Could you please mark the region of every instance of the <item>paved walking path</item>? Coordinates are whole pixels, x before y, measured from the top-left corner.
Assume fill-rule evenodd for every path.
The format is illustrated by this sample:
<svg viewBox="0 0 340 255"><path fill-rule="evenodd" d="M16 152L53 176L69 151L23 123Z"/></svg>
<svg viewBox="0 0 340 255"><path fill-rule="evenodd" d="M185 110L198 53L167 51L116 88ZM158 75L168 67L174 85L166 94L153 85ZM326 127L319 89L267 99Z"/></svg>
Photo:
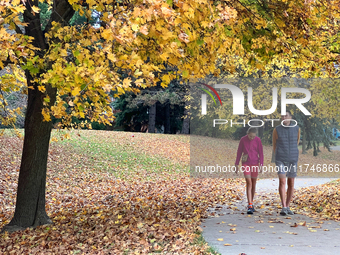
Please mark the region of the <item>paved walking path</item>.
<svg viewBox="0 0 340 255"><path fill-rule="evenodd" d="M340 146L334 146L329 148L332 150L340 150Z"/></svg>
<svg viewBox="0 0 340 255"><path fill-rule="evenodd" d="M278 205L280 205L279 196L277 192L278 183L278 179L264 179L258 181L255 201L255 208L257 211L252 215L246 215L246 197L227 205L222 205L209 210L212 215L205 219L201 226L203 230L203 236L210 246L222 254L232 255L245 254L249 255L266 254L273 254L278 255L282 254L289 255L313 254L318 255L338 254L340 250L340 222L331 221L319 222L306 216L297 214L290 216L280 216ZM295 181L295 188L311 186L322 184L334 180L329 178L297 178Z"/></svg>

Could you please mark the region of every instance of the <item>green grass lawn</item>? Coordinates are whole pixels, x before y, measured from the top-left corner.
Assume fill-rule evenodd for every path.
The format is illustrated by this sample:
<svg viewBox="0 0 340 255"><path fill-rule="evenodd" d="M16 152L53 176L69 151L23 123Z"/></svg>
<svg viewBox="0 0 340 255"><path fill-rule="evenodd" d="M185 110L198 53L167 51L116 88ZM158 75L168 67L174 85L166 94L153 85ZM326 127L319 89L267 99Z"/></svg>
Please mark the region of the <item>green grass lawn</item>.
<svg viewBox="0 0 340 255"><path fill-rule="evenodd" d="M189 171L189 167L183 162L175 162L160 155L150 155L149 153L141 151L140 148L136 147L141 139L152 139L151 134L133 134L122 132L98 131L75 131L69 132L70 138L61 140L59 144L67 148L71 148L75 155L86 155L89 164L92 165L94 170L103 170L112 171L116 177L123 178L133 175L137 173L146 171L152 173L162 174L163 172L186 173ZM64 132L53 132L53 137L61 137L67 133ZM172 140L182 140L173 136L166 136L166 139L170 138L169 143Z"/></svg>

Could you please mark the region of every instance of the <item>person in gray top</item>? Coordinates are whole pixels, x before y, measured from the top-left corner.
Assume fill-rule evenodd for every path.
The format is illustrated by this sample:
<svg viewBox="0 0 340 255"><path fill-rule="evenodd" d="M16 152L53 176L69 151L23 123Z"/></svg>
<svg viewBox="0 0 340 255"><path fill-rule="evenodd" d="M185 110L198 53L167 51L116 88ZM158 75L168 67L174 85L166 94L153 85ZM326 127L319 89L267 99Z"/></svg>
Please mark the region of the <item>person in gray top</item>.
<svg viewBox="0 0 340 255"><path fill-rule="evenodd" d="M298 144L300 139L300 129L296 122L297 121L292 121L292 115L288 110L285 115L282 116L283 125L280 125L275 128L273 132L273 150L275 163L278 169L279 185L279 192L281 200L282 205L282 209L280 214L284 216L288 214L293 215L294 213L290 210L289 205L292 199L294 191L294 181L297 174L297 165L299 154L298 148ZM287 194L285 189L286 185L286 181L288 183Z"/></svg>

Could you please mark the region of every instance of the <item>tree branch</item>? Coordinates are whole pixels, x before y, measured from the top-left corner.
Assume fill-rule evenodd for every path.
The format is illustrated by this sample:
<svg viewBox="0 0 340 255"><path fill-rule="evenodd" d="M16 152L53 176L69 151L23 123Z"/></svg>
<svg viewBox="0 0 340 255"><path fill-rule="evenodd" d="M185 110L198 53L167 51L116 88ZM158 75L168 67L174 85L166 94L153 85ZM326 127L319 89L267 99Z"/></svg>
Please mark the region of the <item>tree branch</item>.
<svg viewBox="0 0 340 255"><path fill-rule="evenodd" d="M17 24L14 23L15 27L15 32L18 34L24 34Z"/></svg>
<svg viewBox="0 0 340 255"><path fill-rule="evenodd" d="M49 31L52 27L52 23L53 21L59 23L59 22L63 22L67 24L67 25L70 23L68 23L73 16L75 12L72 7L68 2L67 0L54 0L53 5L53 13L52 11L51 17L44 31L45 33Z"/></svg>
<svg viewBox="0 0 340 255"><path fill-rule="evenodd" d="M2 61L2 62L4 66L4 68L2 69L0 69L1 70L5 69L9 64L15 64L12 60L11 62L9 55L5 61Z"/></svg>

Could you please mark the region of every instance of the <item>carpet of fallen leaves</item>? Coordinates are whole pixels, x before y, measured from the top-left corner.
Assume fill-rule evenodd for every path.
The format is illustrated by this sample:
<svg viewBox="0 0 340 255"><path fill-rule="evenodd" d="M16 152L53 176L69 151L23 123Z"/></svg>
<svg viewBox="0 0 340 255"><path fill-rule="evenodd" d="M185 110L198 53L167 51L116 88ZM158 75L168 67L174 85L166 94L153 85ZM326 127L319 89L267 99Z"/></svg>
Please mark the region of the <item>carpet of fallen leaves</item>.
<svg viewBox="0 0 340 255"><path fill-rule="evenodd" d="M190 141L189 136L184 136L164 135L161 136L147 133L136 133L130 136L135 138L125 139L118 139L121 145L126 144L130 140L129 144L133 143L134 150L139 151L137 152L152 155L158 155L165 158L169 159L175 162L188 163L190 159ZM126 137L126 133L119 133L117 134L123 137ZM142 136L145 139L137 139Z"/></svg>
<svg viewBox="0 0 340 255"><path fill-rule="evenodd" d="M46 209L54 224L49 226L41 226L33 230L29 229L11 234L5 233L0 235L0 254L110 254L151 253L155 252L177 254L204 254L208 245L195 243L201 219L206 217L208 207L218 203L224 203L239 197L240 180L234 179L196 179L190 178L188 172L176 173L164 170L163 174L158 177L156 172L145 169L134 173L133 179L127 180L117 178L113 172L107 171L93 170L92 162L86 153L81 153L65 143L52 143L50 147L48 169L46 200ZM0 137L0 195L0 228L9 222L14 212L18 173L22 144L22 140L16 137L5 136ZM157 154L188 163L189 141L182 141L174 139L167 139L159 135L155 138L146 134L136 147L137 151L148 145L150 155ZM130 139L132 133L119 133L116 140L112 137L112 141L122 143L122 139ZM96 132L98 143L107 141L107 132ZM147 181L149 175L154 175L153 181ZM163 148L151 149L154 145ZM81 135L85 133L91 131L83 131ZM164 148L169 149L166 153Z"/></svg>
<svg viewBox="0 0 340 255"><path fill-rule="evenodd" d="M94 131L81 131L70 135L54 134L61 141L51 143L49 155L47 179L46 204L47 211L54 224L9 234L5 233L0 235L0 254L148 254L152 253L173 254L202 254L209 253L207 244L198 241L201 220L207 216L207 208L237 200L241 198L245 183L242 179L190 178L188 168L190 157L189 137L152 134ZM9 222L14 213L16 192L22 145L22 139L8 134L0 138L0 228ZM323 185L315 188L301 190L295 197L298 207L309 213L322 217L336 219L339 211L339 185ZM234 159L237 141L230 141L228 145L232 151L218 150L229 160ZM309 162L317 160L310 155L302 155L303 161ZM270 145L264 149L267 161L270 156ZM336 151L329 160L333 162L338 155ZM109 153L111 148L115 148L117 152ZM159 163L160 160L168 163Z"/></svg>
<svg viewBox="0 0 340 255"><path fill-rule="evenodd" d="M294 202L299 210L300 213L303 213L311 217L315 217L324 220L331 220L340 221L340 178L339 180L324 184L321 185L304 188L297 191L294 198Z"/></svg>

